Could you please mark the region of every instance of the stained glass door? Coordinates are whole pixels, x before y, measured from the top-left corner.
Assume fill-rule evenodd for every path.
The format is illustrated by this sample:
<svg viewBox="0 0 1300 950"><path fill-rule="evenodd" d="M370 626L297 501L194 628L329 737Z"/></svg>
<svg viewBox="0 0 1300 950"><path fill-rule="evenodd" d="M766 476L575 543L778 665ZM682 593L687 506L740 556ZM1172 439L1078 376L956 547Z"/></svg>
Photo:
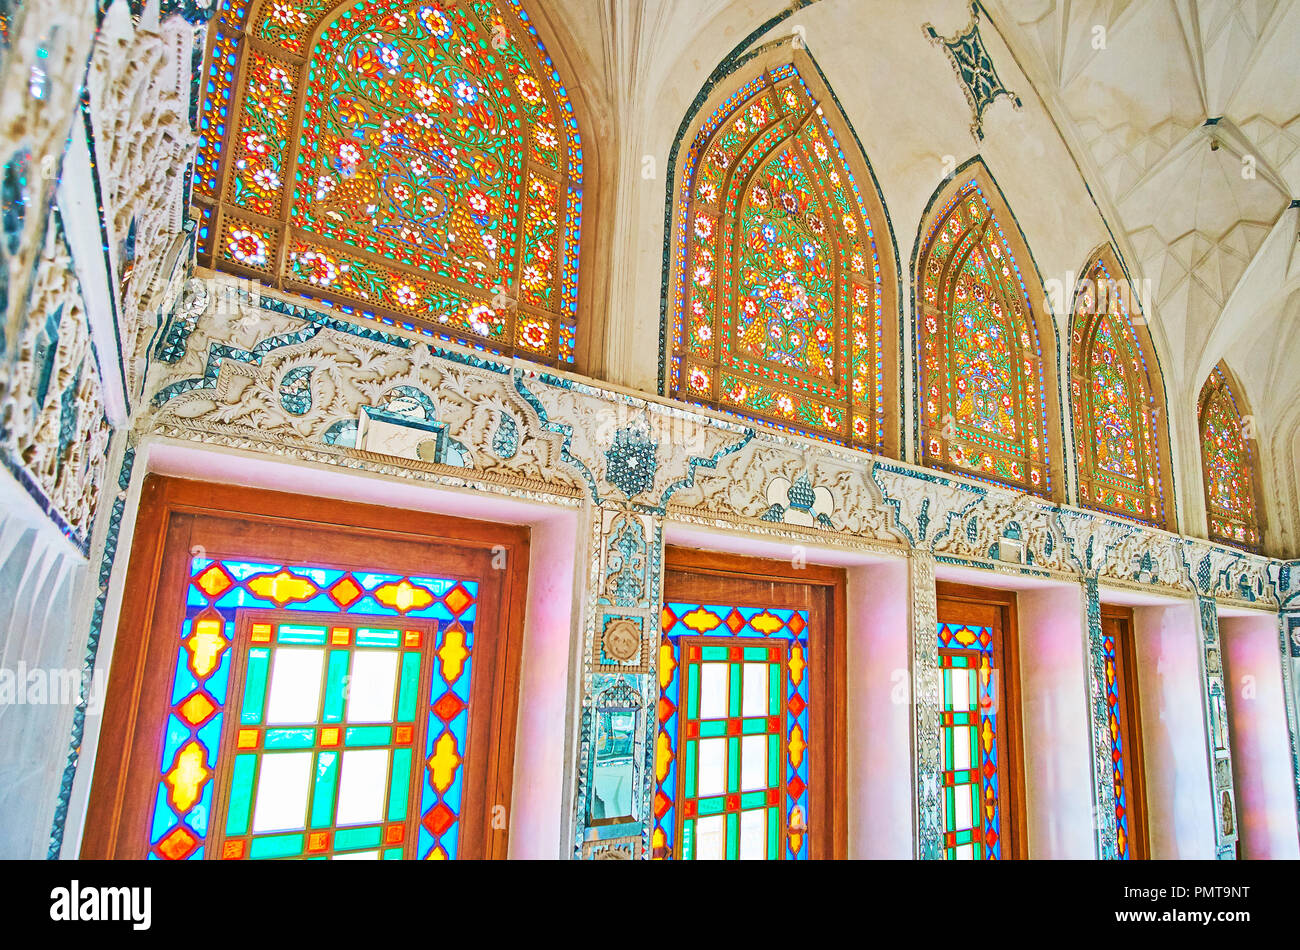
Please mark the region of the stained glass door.
<svg viewBox="0 0 1300 950"><path fill-rule="evenodd" d="M943 818L942 856L949 860L991 860L1020 856L1016 822L1017 744L1013 735L1019 719L1009 697L1014 697L1014 658L1007 649L1008 634L1012 631L1014 598L998 592L945 584L939 587L937 637L940 679L940 790ZM982 602L979 598L992 595L996 602Z"/></svg>
<svg viewBox="0 0 1300 950"><path fill-rule="evenodd" d="M90 811L116 836L90 842L89 854L171 860L288 858L383 859L505 856L507 822L492 821L489 814L508 815L514 696L509 642L520 630L528 536L517 529L292 496L161 479L145 493L127 590L126 659L144 661L136 673L114 668L105 720L122 719L123 750L101 754ZM98 795L101 771L122 796L114 813L109 793ZM124 783L110 778L112 768L127 770Z"/></svg>
<svg viewBox="0 0 1300 950"><path fill-rule="evenodd" d="M1115 810L1114 818L1118 856L1123 860L1144 858L1148 855L1138 686L1134 666L1133 617L1131 608L1102 605L1102 614L1104 691L1106 696L1108 733L1110 742Z"/></svg>
<svg viewBox="0 0 1300 950"><path fill-rule="evenodd" d="M829 855L835 807L826 797L834 770L833 710L825 706L830 690L828 681L836 574L826 571L830 584L777 584L738 574L706 574L672 570L671 558L661 619L659 730L656 742L653 855L691 860L726 859L790 860ZM764 562L728 558L730 565L763 569ZM674 557L699 564L698 555L679 554Z"/></svg>

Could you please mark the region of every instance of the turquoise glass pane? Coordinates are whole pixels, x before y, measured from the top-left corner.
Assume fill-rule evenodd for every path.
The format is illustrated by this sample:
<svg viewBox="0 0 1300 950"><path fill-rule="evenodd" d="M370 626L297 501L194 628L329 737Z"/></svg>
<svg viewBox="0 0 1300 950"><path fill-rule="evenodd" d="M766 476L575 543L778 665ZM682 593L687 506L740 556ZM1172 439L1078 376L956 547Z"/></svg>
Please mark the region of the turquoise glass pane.
<svg viewBox="0 0 1300 950"><path fill-rule="evenodd" d="M706 816L720 813L724 811L725 807L725 796L717 796L709 798L700 799L697 804L697 813L701 816Z"/></svg>
<svg viewBox="0 0 1300 950"><path fill-rule="evenodd" d="M327 628L323 626L312 626L288 624L279 624L276 639L278 643L287 644L302 644L321 645L325 644L327 635Z"/></svg>
<svg viewBox="0 0 1300 950"><path fill-rule="evenodd" d="M252 754L236 755L233 766L229 805L227 812L226 836L239 836L247 833L248 829L257 761L257 756Z"/></svg>
<svg viewBox="0 0 1300 950"><path fill-rule="evenodd" d="M392 726L357 726L345 728L345 744L349 747L358 747L387 745L391 743L392 733Z"/></svg>
<svg viewBox="0 0 1300 950"><path fill-rule="evenodd" d="M257 837L252 840L249 850L249 856L253 859L265 859L291 857L302 855L304 845L304 834L300 832L291 834Z"/></svg>
<svg viewBox="0 0 1300 950"><path fill-rule="evenodd" d="M322 723L342 723L345 707L347 678L350 661L350 652L342 649L334 649L329 652L324 706L322 714Z"/></svg>
<svg viewBox="0 0 1300 950"><path fill-rule="evenodd" d="M329 827L333 822L338 770L338 753L331 751L322 751L317 757L310 815L311 828L316 829Z"/></svg>
<svg viewBox="0 0 1300 950"><path fill-rule="evenodd" d="M694 740L688 740L686 744L685 767L684 777L685 783L685 788L684 792L687 797L694 797L697 789L697 751L698 743Z"/></svg>
<svg viewBox="0 0 1300 950"><path fill-rule="evenodd" d="M339 829L334 836L334 850L339 851L377 847L381 844L382 830L380 826L370 826L357 828Z"/></svg>
<svg viewBox="0 0 1300 950"><path fill-rule="evenodd" d="M249 650L244 694L240 721L245 725L256 725L261 724L266 695L266 689L269 666L269 649L256 647Z"/></svg>
<svg viewBox="0 0 1300 950"><path fill-rule="evenodd" d="M421 660L420 653L409 651L403 654L399 682L399 691L397 707L397 722L410 722L414 721L418 696L418 690Z"/></svg>
<svg viewBox="0 0 1300 950"><path fill-rule="evenodd" d="M310 748L315 744L316 730L312 728L276 728L266 730L264 741L264 749L293 749Z"/></svg>
<svg viewBox="0 0 1300 950"><path fill-rule="evenodd" d="M388 821L395 822L405 820L408 794L411 780L412 753L410 749L396 749L392 754L392 764L390 772L390 781Z"/></svg>
<svg viewBox="0 0 1300 950"><path fill-rule="evenodd" d="M355 639L358 646L385 647L399 647L401 642L401 631L397 629L377 628L357 628Z"/></svg>

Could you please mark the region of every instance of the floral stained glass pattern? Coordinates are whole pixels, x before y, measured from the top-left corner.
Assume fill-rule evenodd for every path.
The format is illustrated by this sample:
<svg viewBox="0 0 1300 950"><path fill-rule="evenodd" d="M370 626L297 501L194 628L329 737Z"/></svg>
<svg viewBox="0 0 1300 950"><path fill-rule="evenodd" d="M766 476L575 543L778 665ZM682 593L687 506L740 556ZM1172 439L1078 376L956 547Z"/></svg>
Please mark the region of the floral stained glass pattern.
<svg viewBox="0 0 1300 950"><path fill-rule="evenodd" d="M918 354L923 462L1050 497L1053 490L1048 431L1049 394L1041 342L1023 277L999 222L977 180L966 181L934 218L926 233L918 266Z"/></svg>
<svg viewBox="0 0 1300 950"><path fill-rule="evenodd" d="M583 159L572 103L519 0L369 0L360 4L331 0L224 0L213 30L193 194L201 210L200 247L204 262L339 306L343 311L501 352L563 362L574 360Z"/></svg>
<svg viewBox="0 0 1300 950"><path fill-rule="evenodd" d="M674 603L663 605L659 669L661 692L655 753L656 788L652 840L653 856L688 859L804 859L808 858L809 736L808 611L802 610Z"/></svg>
<svg viewBox="0 0 1300 950"><path fill-rule="evenodd" d="M825 114L794 65L785 65L753 78L727 97L699 131L687 152L674 211L675 282L672 289L671 393L678 397L769 421L781 427L874 450L885 448L887 437L885 301L880 255L868 208L880 205L851 174L842 146Z"/></svg>
<svg viewBox="0 0 1300 950"><path fill-rule="evenodd" d="M1104 262L1098 259L1084 277L1076 302L1071 347L1071 395L1079 473L1080 500L1083 505L1166 527L1166 483L1169 465L1162 430L1163 393L1154 359L1138 334L1144 320L1126 280L1114 277Z"/></svg>
<svg viewBox="0 0 1300 950"><path fill-rule="evenodd" d="M1247 414L1242 412L1239 395L1225 368L1221 364L1212 371L1202 389L1198 405L1204 483L1210 539L1256 550L1260 543L1259 519L1254 487L1255 459Z"/></svg>
<svg viewBox="0 0 1300 950"><path fill-rule="evenodd" d="M944 823L943 858L950 860L1000 859L1001 855L1001 822L998 703L996 696L993 632L992 628L940 622L937 627L942 698L940 710L941 788Z"/></svg>
<svg viewBox="0 0 1300 950"><path fill-rule="evenodd" d="M453 858L457 857L470 710L470 684L478 584L472 581L199 557L190 560L185 617L180 629L154 808L149 827L149 857L164 859L295 857Z"/></svg>

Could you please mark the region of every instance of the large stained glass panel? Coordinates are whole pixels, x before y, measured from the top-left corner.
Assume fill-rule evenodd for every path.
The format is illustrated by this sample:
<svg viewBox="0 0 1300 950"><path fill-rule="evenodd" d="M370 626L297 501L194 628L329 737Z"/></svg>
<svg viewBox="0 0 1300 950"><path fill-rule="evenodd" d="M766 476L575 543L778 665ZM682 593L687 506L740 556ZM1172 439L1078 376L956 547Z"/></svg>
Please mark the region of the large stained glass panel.
<svg viewBox="0 0 1300 950"><path fill-rule="evenodd" d="M941 786L944 821L943 857L950 860L1000 859L1001 855L1001 824L998 693L995 678L995 644L993 628L940 622L937 627L942 698L940 710Z"/></svg>
<svg viewBox="0 0 1300 950"><path fill-rule="evenodd" d="M474 581L340 570L326 567L195 557L190 559L185 618L180 628L149 841L151 859L296 857L456 858L469 722L471 669L478 586Z"/></svg>
<svg viewBox="0 0 1300 950"><path fill-rule="evenodd" d="M1084 274L1076 300L1071 346L1071 395L1081 504L1166 528L1169 524L1167 508L1169 465L1163 428L1163 387L1144 332L1145 320L1127 280L1100 259Z"/></svg>
<svg viewBox="0 0 1300 950"><path fill-rule="evenodd" d="M657 789L654 799L653 856L692 859L806 859L808 855L809 735L808 612L804 610L678 603L663 606L659 664L661 692L655 762Z"/></svg>
<svg viewBox="0 0 1300 950"><path fill-rule="evenodd" d="M1225 367L1221 363L1211 373L1203 387L1198 404L1204 486L1210 539L1256 550L1260 543L1259 519L1255 491L1255 458L1247 413L1243 412L1239 394Z"/></svg>
<svg viewBox="0 0 1300 950"><path fill-rule="evenodd" d="M886 338L893 298L882 269L893 253L872 225L884 217L872 180L855 177L826 110L831 104L817 100L797 68L790 63L759 74L726 97L697 133L684 157L673 217L674 280L671 291L671 354L669 390L675 396L763 420L794 431L879 451L892 447L890 408L895 402L889 381L893 340Z"/></svg>
<svg viewBox="0 0 1300 950"><path fill-rule="evenodd" d="M574 360L580 227L583 197L583 155L572 103L520 0L222 0L212 31L194 178L201 262L335 305L346 313L493 350L560 362Z"/></svg>
<svg viewBox="0 0 1300 950"><path fill-rule="evenodd" d="M971 177L933 216L924 237L918 265L917 337L922 460L926 464L1009 485L1050 498L1053 492L1049 429L1050 394L1046 361L1021 267L980 183Z"/></svg>

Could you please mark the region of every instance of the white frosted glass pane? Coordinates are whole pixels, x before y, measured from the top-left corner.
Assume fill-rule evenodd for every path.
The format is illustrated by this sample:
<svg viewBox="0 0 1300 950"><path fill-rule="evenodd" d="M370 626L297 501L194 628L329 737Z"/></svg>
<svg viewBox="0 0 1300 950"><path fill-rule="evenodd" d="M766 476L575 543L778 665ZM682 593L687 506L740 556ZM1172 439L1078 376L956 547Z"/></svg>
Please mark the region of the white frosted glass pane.
<svg viewBox="0 0 1300 950"><path fill-rule="evenodd" d="M340 854L336 854L332 856L332 860L379 860L379 853L376 849L371 851L355 852Z"/></svg>
<svg viewBox="0 0 1300 950"><path fill-rule="evenodd" d="M697 796L706 797L725 793L725 784L727 749L727 740L723 738L702 739L699 744L698 787Z"/></svg>
<svg viewBox="0 0 1300 950"><path fill-rule="evenodd" d="M324 650L315 648L299 648L277 647L274 652L266 722L271 725L315 723L318 718L321 686L324 664Z"/></svg>
<svg viewBox="0 0 1300 950"><path fill-rule="evenodd" d="M725 833L724 816L716 815L698 819L696 827L696 837L695 856L697 860L720 860L724 858L725 852Z"/></svg>
<svg viewBox="0 0 1300 950"><path fill-rule="evenodd" d="M726 718L728 714L729 680L729 665L725 663L702 663L701 671L700 719Z"/></svg>
<svg viewBox="0 0 1300 950"><path fill-rule="evenodd" d="M398 658L398 652L391 650L359 650L354 653L348 687L347 720L353 723L378 723L392 722Z"/></svg>
<svg viewBox="0 0 1300 950"><path fill-rule="evenodd" d="M970 680L968 671L955 669L949 672L951 687L952 704L951 709L958 711L963 711L970 709Z"/></svg>
<svg viewBox="0 0 1300 950"><path fill-rule="evenodd" d="M970 745L971 741L971 727L954 727L952 731L953 741L953 755L952 770L963 770L971 767Z"/></svg>
<svg viewBox="0 0 1300 950"><path fill-rule="evenodd" d="M742 716L755 717L768 715L768 663L751 662L743 664L742 697Z"/></svg>
<svg viewBox="0 0 1300 950"><path fill-rule="evenodd" d="M973 786L959 786L954 789L954 827L948 830L961 831L971 828L973 811L972 792Z"/></svg>
<svg viewBox="0 0 1300 950"><path fill-rule="evenodd" d="M751 735L742 737L741 744L741 791L750 791L767 787L767 761L768 739L767 735Z"/></svg>
<svg viewBox="0 0 1300 950"><path fill-rule="evenodd" d="M973 845L968 844L956 847L955 852L955 860L974 860L974 854Z"/></svg>
<svg viewBox="0 0 1300 950"><path fill-rule="evenodd" d="M389 776L389 751L384 749L346 750L343 757L339 787L336 822L340 826L380 822L383 818L385 797Z"/></svg>
<svg viewBox="0 0 1300 950"><path fill-rule="evenodd" d="M256 833L304 829L312 766L313 752L302 752L264 754L261 759L252 830Z"/></svg>
<svg viewBox="0 0 1300 950"><path fill-rule="evenodd" d="M743 811L740 816L740 824L739 859L744 860L763 860L766 856L766 809Z"/></svg>

